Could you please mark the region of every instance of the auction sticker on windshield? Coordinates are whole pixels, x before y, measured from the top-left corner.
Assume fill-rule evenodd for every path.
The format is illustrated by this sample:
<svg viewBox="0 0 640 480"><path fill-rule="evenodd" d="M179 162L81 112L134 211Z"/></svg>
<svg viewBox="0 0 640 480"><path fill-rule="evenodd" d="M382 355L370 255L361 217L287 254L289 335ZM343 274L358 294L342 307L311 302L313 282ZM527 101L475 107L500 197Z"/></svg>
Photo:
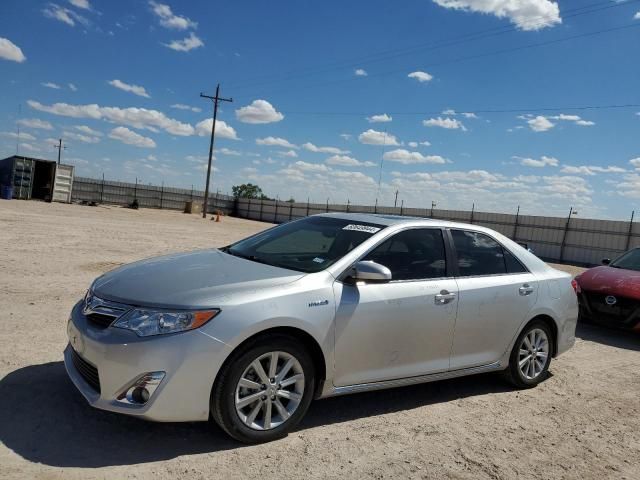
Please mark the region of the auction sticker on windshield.
<svg viewBox="0 0 640 480"><path fill-rule="evenodd" d="M380 228L367 225L351 224L348 225L344 227L343 226L343 230L349 230L365 232L373 234L376 233L381 230Z"/></svg>

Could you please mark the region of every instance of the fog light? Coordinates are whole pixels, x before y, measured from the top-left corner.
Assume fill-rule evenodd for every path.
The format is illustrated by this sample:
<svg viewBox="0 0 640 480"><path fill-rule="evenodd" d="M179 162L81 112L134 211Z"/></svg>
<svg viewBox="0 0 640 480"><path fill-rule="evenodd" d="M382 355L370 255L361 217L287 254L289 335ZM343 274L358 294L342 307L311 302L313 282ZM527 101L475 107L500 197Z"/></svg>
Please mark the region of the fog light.
<svg viewBox="0 0 640 480"><path fill-rule="evenodd" d="M117 398L119 402L137 405L143 405L147 403L165 376L165 372L148 372L143 375L134 382L130 386L123 390Z"/></svg>

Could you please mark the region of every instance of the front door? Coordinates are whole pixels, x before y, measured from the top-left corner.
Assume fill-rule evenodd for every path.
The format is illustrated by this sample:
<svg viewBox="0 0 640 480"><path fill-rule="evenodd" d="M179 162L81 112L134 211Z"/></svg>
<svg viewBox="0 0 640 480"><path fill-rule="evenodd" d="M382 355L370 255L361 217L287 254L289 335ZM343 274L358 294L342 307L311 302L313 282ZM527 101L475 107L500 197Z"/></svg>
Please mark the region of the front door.
<svg viewBox="0 0 640 480"><path fill-rule="evenodd" d="M392 281L387 283L361 283L335 282L334 287L337 308L335 338L335 368L334 385L341 386L397 379L445 371L449 368L449 359L457 305L457 283L449 274L441 229L418 228L405 230L396 234L373 249L363 260L371 260L388 267L392 273Z"/></svg>

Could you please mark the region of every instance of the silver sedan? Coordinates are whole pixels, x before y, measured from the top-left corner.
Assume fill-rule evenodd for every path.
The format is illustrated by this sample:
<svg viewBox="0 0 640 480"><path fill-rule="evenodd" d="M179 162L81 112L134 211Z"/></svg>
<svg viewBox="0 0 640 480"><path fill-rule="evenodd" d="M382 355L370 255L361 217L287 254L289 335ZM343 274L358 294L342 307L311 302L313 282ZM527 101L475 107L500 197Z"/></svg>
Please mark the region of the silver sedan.
<svg viewBox="0 0 640 480"><path fill-rule="evenodd" d="M577 311L575 288L570 275L553 269L528 251L497 232L474 225L384 215L328 214L313 216L272 228L226 247L153 258L127 265L105 274L94 281L83 300L74 305L68 324L69 344L65 351L65 366L72 381L93 407L157 421L203 421L213 418L230 436L247 443L267 441L286 435L303 417L313 399L500 370L518 388L534 387L545 378L552 358L574 345Z"/></svg>

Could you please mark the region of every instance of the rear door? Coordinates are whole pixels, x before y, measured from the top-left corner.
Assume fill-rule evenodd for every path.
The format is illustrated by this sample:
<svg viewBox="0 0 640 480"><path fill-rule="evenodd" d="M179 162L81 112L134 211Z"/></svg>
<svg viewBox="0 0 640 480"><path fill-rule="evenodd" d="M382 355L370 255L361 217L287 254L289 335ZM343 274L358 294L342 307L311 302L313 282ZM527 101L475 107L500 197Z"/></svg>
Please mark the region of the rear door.
<svg viewBox="0 0 640 480"><path fill-rule="evenodd" d="M55 176L53 184L52 200L58 202L67 203L71 202L72 189L73 181L74 167L69 165L63 165L60 164L56 165Z"/></svg>
<svg viewBox="0 0 640 480"><path fill-rule="evenodd" d="M538 291L538 281L512 254L494 239L488 235L470 230L452 229L450 233L458 270L456 278L459 292L458 308L451 354L451 369L456 369L489 364L498 360L504 353L522 322L536 303Z"/></svg>

